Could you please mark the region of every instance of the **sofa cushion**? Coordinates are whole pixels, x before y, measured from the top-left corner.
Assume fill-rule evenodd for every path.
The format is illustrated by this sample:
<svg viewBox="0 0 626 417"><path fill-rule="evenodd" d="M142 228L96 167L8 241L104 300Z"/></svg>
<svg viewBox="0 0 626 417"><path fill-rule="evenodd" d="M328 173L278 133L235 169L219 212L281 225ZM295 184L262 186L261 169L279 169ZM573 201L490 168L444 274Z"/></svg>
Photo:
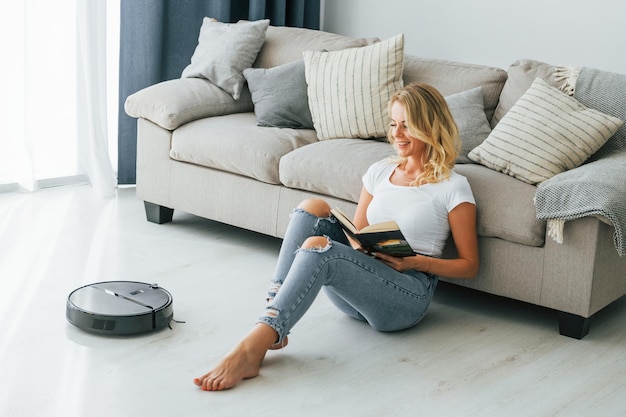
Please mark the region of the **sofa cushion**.
<svg viewBox="0 0 626 417"><path fill-rule="evenodd" d="M266 31L269 25L269 20L245 21L240 21L236 24L222 23L209 18L205 17L201 27L197 46L191 58L191 63L183 70L181 78L194 77L206 78L232 95L235 100L239 98L245 82L243 75L243 70L252 66L263 44Z"/></svg>
<svg viewBox="0 0 626 417"><path fill-rule="evenodd" d="M568 85L568 80L564 75L568 68L528 59L522 59L516 61L508 67L508 77L500 95L491 123L492 127L496 125L530 87L536 78L542 78L550 85L557 88L565 90Z"/></svg>
<svg viewBox="0 0 626 417"><path fill-rule="evenodd" d="M457 159L457 163L473 163L468 157L469 152L484 141L491 132L491 127L484 111L484 105L482 87L477 87L470 90L445 97L446 101L458 128L462 146L461 150Z"/></svg>
<svg viewBox="0 0 626 417"><path fill-rule="evenodd" d="M234 100L231 95L209 81L201 78L182 78L161 82L145 88L127 97L125 104L125 111L132 117L147 119L168 130L173 130L185 123L201 118L227 114L252 111L253 105L248 89L244 87L242 94L238 100Z"/></svg>
<svg viewBox="0 0 626 417"><path fill-rule="evenodd" d="M300 148L282 157L280 161L280 182L288 187L320 193L354 202L358 201L362 184L361 179L369 166L373 163L394 154L393 147L386 142L374 141L366 141L358 139L320 141Z"/></svg>
<svg viewBox="0 0 626 417"><path fill-rule="evenodd" d="M358 202L362 184L361 178L371 164L395 153L392 146L385 142L354 139L343 139L317 142L300 148L282 157L280 161L280 182L288 187L327 195L353 202ZM542 246L545 239L545 221L537 220L533 203L536 187L525 183L509 176L475 164L462 164L456 166L454 170L468 178L477 203L478 223L478 234L487 237L495 237L530 246Z"/></svg>
<svg viewBox="0 0 626 417"><path fill-rule="evenodd" d="M491 120L507 77L507 72L502 69L494 67L450 61L423 58L405 54L403 76L405 85L414 82L426 83L435 87L445 96L465 91L479 86L483 88L484 107L487 118Z"/></svg>
<svg viewBox="0 0 626 417"><path fill-rule="evenodd" d="M279 161L282 156L300 147L317 141L315 131L306 129L272 128L258 126L254 113L240 113L225 116L202 119L184 125L173 131L170 157L177 160L242 175L268 183L279 184Z"/></svg>
<svg viewBox="0 0 626 417"><path fill-rule="evenodd" d="M269 68L273 67L301 59L303 51L312 50L312 51L325 50L332 51L365 46L380 40L377 38L354 38L322 31L303 28L276 26L269 26L265 35L265 40L261 49L258 54L253 66L257 68Z"/></svg>
<svg viewBox="0 0 626 417"><path fill-rule="evenodd" d="M536 190L535 186L525 183L507 175L497 172L483 166L474 164L463 164L455 166L455 171L467 178L473 191L477 208L477 231L480 236L498 238L525 245L540 247L545 243L546 222L537 219L533 202Z"/></svg>
<svg viewBox="0 0 626 417"><path fill-rule="evenodd" d="M254 105L254 110L259 125L269 127L285 127L314 129L308 102L307 87L305 76L305 62L301 59L269 69L259 68L249 68L244 70L244 76L247 81Z"/></svg>
<svg viewBox="0 0 626 417"><path fill-rule="evenodd" d="M611 137L623 123L621 119L587 108L574 98L551 86L541 78L537 78L532 85L502 119L483 143L469 153L469 159L513 176L523 181L534 184L544 181L560 173L581 165Z"/></svg>
<svg viewBox="0 0 626 417"><path fill-rule="evenodd" d="M308 86L309 105L315 129L320 140L339 138L368 138L385 137L389 123L387 104L392 95L402 87L402 79L404 36L400 34L390 39L364 47L331 52L311 51L304 51L305 73Z"/></svg>

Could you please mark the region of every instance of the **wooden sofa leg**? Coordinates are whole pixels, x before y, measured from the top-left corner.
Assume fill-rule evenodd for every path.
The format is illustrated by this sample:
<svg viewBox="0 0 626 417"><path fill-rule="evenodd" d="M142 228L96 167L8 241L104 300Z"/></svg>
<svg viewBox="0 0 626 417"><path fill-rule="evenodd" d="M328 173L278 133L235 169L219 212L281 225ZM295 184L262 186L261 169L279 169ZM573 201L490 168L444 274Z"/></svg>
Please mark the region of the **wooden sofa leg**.
<svg viewBox="0 0 626 417"><path fill-rule="evenodd" d="M146 217L149 222L160 224L167 223L172 221L174 209L169 208L145 201L144 202Z"/></svg>
<svg viewBox="0 0 626 417"><path fill-rule="evenodd" d="M559 312L559 331L561 335L574 338L579 340L585 337L589 332L591 324L591 317L587 318L569 313Z"/></svg>

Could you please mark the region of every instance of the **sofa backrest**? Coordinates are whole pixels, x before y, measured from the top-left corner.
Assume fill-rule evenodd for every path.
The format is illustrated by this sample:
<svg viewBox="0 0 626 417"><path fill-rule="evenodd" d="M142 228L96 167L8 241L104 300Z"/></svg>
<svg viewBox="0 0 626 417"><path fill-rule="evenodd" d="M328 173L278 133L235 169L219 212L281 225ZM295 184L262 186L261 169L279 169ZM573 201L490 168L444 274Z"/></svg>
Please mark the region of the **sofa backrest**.
<svg viewBox="0 0 626 417"><path fill-rule="evenodd" d="M415 81L429 84L435 87L445 96L471 89L482 85L483 90L484 104L487 120L491 120L499 100L500 95L507 78L507 72L503 69L487 66L442 60L417 57L405 54L403 78L405 85Z"/></svg>
<svg viewBox="0 0 626 417"><path fill-rule="evenodd" d="M332 51L365 46L380 40L377 38L352 38L340 35L322 31L303 28L269 26L267 30L264 43L257 57L253 66L257 68L269 68L301 59L303 58L302 52L311 50L316 51L323 50Z"/></svg>
<svg viewBox="0 0 626 417"><path fill-rule="evenodd" d="M444 96L464 91L479 86L483 87L485 110L488 120L491 120L498 102L500 94L507 78L507 72L500 68L442 60L422 58L405 54L404 63L404 83L417 82L429 83L439 89ZM302 51L325 50L332 51L365 46L380 41L377 37L365 38L354 38L327 32L302 28L275 26L269 26L266 33L265 41L255 61L253 66L257 68L270 68L297 60L302 59Z"/></svg>

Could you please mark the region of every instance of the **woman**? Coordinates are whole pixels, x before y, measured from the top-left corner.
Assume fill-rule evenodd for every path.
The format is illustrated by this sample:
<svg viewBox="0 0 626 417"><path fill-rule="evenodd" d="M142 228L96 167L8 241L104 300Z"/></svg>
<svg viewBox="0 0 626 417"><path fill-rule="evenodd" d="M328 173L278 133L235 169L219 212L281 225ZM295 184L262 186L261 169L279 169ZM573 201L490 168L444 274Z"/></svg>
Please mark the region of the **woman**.
<svg viewBox="0 0 626 417"><path fill-rule="evenodd" d="M375 330L394 331L412 327L422 319L433 296L439 275L451 278L473 278L477 272L479 264L476 230L476 208L470 186L465 178L452 171L460 146L458 131L444 98L435 88L423 84L410 84L394 95L389 103L390 125L388 139L395 147L397 158L378 162L372 165L363 177L363 186L353 222L359 229L371 223L395 220L418 256L394 257L382 254L368 255L359 250L358 242L349 241L336 220L331 216L329 204L319 199L305 200L294 210L280 252L275 276L269 290L268 302L265 312L251 331L213 370L194 380L195 384L208 391L229 389L243 379L255 377L268 350L286 347L288 332L308 309L320 290L324 288L329 298L340 310L357 319L367 321ZM459 255L454 259L440 259L441 253L450 232Z"/></svg>

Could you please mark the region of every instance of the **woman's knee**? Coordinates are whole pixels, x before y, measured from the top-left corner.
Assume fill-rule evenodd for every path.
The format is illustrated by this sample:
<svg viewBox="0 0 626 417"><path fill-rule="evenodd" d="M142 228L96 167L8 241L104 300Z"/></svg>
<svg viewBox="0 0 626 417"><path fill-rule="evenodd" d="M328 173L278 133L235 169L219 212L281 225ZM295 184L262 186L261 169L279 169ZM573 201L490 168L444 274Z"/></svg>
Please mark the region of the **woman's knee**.
<svg viewBox="0 0 626 417"><path fill-rule="evenodd" d="M330 216L330 206L325 200L317 198L310 198L302 201L298 206L298 208L304 210L309 213L317 217L326 217Z"/></svg>
<svg viewBox="0 0 626 417"><path fill-rule="evenodd" d="M312 236L305 239L300 248L307 249L315 249L320 250L324 249L329 246L329 241L327 237L323 236Z"/></svg>

